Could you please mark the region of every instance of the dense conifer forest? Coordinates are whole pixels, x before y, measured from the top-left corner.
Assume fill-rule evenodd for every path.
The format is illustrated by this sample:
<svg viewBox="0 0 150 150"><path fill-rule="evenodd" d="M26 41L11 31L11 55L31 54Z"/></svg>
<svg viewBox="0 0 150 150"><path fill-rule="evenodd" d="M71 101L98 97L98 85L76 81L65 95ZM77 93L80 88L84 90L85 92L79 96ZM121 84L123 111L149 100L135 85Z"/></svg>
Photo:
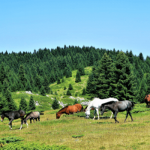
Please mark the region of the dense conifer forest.
<svg viewBox="0 0 150 150"><path fill-rule="evenodd" d="M0 53L0 91L2 96L0 99L0 108L4 108L4 101L8 100L7 101L7 105L9 108L9 110L14 110L16 107L11 96L11 92L20 91L24 90L29 91L40 92L44 96L52 91L49 87L50 84L57 81L58 85L60 81L65 75L67 78L72 76L72 70L78 69L75 82L80 82L80 75L84 75L84 67L93 66L92 72L89 76L86 89L84 89L84 93L93 94L101 98L115 97L121 100L129 99L138 102L144 102L144 96L150 92L150 58L148 55L146 59L143 58L143 54L141 53L137 56L133 55L132 51L126 51L126 53L115 49L111 50L101 49L97 49L93 47L87 47L83 46L82 48L75 46L64 46L64 48L57 47L56 49L39 49L37 52L35 49L33 53L29 52L10 53L10 55L7 51L4 53Z"/></svg>

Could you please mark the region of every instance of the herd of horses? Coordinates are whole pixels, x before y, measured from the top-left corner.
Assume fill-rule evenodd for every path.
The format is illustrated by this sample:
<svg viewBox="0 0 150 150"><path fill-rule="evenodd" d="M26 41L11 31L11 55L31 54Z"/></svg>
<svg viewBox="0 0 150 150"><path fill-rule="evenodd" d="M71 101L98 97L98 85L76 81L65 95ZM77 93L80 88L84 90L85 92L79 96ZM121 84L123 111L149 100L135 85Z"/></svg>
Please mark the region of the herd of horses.
<svg viewBox="0 0 150 150"><path fill-rule="evenodd" d="M76 113L81 112L85 112L86 118L89 118L90 114L90 110L95 110L94 112L94 116L93 120L94 120L97 113L98 117L98 121L99 119L99 111L100 109L101 113L102 116L106 109L108 109L112 111L110 118L112 118L113 113L114 115L115 124L117 122L119 123L118 119L117 121L117 116L118 112L127 111L126 117L124 122L125 122L128 116L129 115L130 115L132 122L133 120L132 116L130 112L133 108L135 104L136 103L128 100L120 101L118 99L114 98L110 98L104 99L94 98L84 110L83 106L81 104L77 104L70 106L66 106L58 111L56 114L56 119L59 119L62 114L67 114L67 115ZM20 111L8 111L2 112L1 117L1 121L3 121L5 117L9 119L9 126L11 130L12 128L12 121L15 119L21 118L21 122L20 131L22 128L23 123L24 123L28 126L27 120L30 119L30 123L32 123L32 119L34 122L34 118L37 122L37 118L40 122L40 115L44 115L43 114L42 112L34 111L36 112L31 112L27 114L22 110L18 110ZM150 104L150 94L149 94L145 96L145 101L148 108Z"/></svg>

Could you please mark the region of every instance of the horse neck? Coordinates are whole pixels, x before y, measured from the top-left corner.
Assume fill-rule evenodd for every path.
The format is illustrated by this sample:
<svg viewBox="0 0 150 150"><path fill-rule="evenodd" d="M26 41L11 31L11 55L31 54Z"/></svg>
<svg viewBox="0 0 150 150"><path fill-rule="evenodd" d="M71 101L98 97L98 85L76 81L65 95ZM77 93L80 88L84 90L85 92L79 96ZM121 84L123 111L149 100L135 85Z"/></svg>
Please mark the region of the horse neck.
<svg viewBox="0 0 150 150"><path fill-rule="evenodd" d="M66 112L66 111L68 107L64 107L66 108L60 110L60 111L57 112L57 114L61 114L60 115Z"/></svg>
<svg viewBox="0 0 150 150"><path fill-rule="evenodd" d="M90 106L87 106L86 111L90 111L92 107L92 105L88 105Z"/></svg>
<svg viewBox="0 0 150 150"><path fill-rule="evenodd" d="M28 119L29 119L31 114L29 114L29 115L25 117L26 122Z"/></svg>

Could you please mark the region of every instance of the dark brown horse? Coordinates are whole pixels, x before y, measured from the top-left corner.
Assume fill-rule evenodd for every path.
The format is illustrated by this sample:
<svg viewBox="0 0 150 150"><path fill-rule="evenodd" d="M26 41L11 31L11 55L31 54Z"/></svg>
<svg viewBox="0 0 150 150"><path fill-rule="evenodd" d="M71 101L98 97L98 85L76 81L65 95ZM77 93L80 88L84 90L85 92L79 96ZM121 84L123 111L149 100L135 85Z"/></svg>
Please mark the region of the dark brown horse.
<svg viewBox="0 0 150 150"><path fill-rule="evenodd" d="M150 103L150 94L149 94L145 96L145 99L146 107L149 107Z"/></svg>
<svg viewBox="0 0 150 150"><path fill-rule="evenodd" d="M80 104L76 104L71 106L66 106L60 110L56 113L56 119L59 119L62 114L64 113L69 115L70 114L71 114L83 111L83 106Z"/></svg>
<svg viewBox="0 0 150 150"><path fill-rule="evenodd" d="M22 129L23 121L25 114L26 113L22 110L18 110L20 111L6 111L2 113L1 118L2 123L4 119L6 116L9 120L9 126L11 130L12 128L12 121L15 119L21 118L21 122L20 131ZM28 128L28 125L26 122L27 126Z"/></svg>
<svg viewBox="0 0 150 150"><path fill-rule="evenodd" d="M41 113L37 111L33 112L28 113L24 119L24 123L27 123L27 120L30 119L30 123L32 123L32 119L34 122L34 118L37 122L37 118L40 122L40 115Z"/></svg>

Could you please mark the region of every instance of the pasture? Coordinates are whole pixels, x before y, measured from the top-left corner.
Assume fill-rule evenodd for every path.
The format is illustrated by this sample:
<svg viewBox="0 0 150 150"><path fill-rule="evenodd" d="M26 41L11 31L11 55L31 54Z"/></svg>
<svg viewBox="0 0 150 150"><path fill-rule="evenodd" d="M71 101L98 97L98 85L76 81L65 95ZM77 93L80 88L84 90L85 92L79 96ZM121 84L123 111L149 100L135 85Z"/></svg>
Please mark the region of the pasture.
<svg viewBox="0 0 150 150"><path fill-rule="evenodd" d="M132 123L129 116L124 124L126 112L122 112L118 113L117 118L120 123L115 123L114 119L109 119L111 113L110 111L105 112L103 116L108 119L93 120L91 118L93 118L93 109L91 113L90 119L85 119L85 114L82 112L72 115L61 115L60 119L56 119L56 112L60 109L54 110L45 111L41 117L41 121L30 124L28 119L29 127L24 124L22 130L19 130L21 120L19 119L13 121L13 126L11 131L9 128L8 123L8 119L5 118L4 122L0 122L0 138L9 137L16 136L14 137L19 137L24 139L21 143L37 143L41 144L50 145L65 146L71 149L78 150L96 150L101 149L119 150L124 150L126 149L131 150L150 149L150 140L149 142L150 134L150 109L145 107L145 104L136 104L133 110L131 112L134 120Z"/></svg>

